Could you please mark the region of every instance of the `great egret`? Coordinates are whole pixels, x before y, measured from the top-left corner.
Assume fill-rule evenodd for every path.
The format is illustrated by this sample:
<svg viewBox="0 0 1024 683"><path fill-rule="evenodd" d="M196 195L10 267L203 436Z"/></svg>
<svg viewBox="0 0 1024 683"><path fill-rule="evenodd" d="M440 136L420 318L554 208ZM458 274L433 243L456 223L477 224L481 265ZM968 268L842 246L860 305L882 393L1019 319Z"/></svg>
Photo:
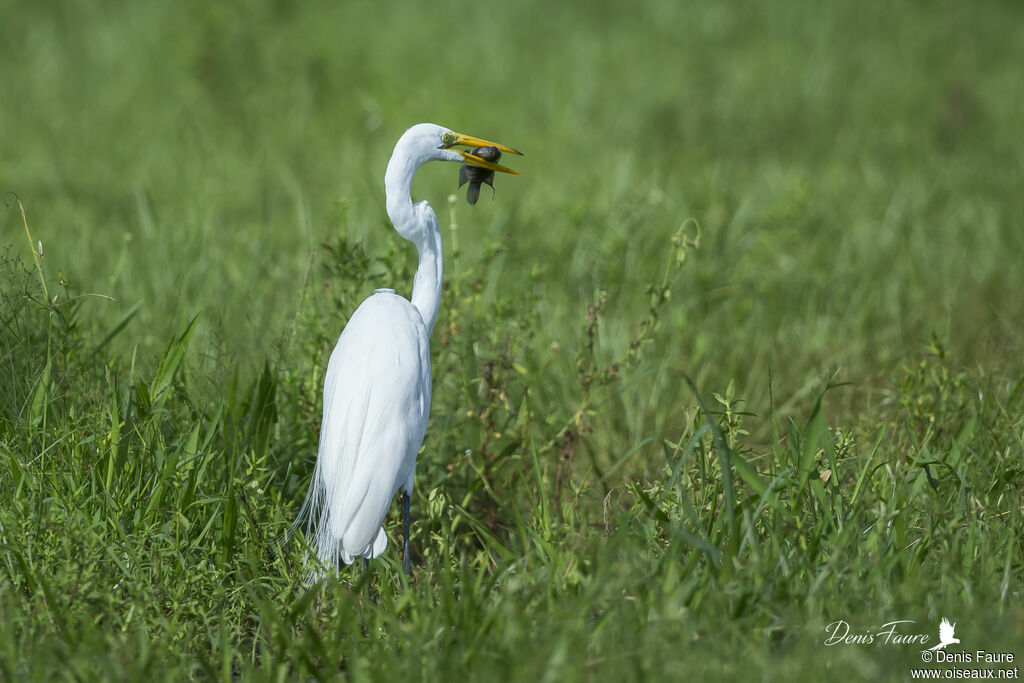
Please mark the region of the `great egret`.
<svg viewBox="0 0 1024 683"><path fill-rule="evenodd" d="M481 168L513 174L517 172L469 152L451 149L456 146L492 146L508 153L521 154L508 146L453 132L438 125L423 123L409 128L397 142L385 172L386 210L398 234L415 244L419 258L410 302L390 289L378 289L361 304L350 318L330 357L324 385L323 419L314 476L300 515L308 514L307 528L320 563L336 567L339 559L350 565L356 557L375 558L385 550L388 540L382 524L395 493L402 489L404 551L403 570L411 574L409 547L410 500L413 488L415 459L424 438L431 396L429 339L438 313L442 288L442 240L437 218L427 201L412 203L410 192L414 172L424 163L435 160L468 163Z"/></svg>

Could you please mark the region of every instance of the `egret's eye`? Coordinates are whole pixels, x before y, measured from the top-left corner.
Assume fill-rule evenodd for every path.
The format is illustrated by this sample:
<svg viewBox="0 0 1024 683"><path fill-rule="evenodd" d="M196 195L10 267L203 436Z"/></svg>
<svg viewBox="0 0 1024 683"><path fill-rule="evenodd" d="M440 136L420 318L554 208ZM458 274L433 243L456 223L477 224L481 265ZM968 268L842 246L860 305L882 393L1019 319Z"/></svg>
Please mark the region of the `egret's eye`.
<svg viewBox="0 0 1024 683"><path fill-rule="evenodd" d="M456 138L454 134L450 132L442 134L441 139L443 149L450 147L455 144Z"/></svg>

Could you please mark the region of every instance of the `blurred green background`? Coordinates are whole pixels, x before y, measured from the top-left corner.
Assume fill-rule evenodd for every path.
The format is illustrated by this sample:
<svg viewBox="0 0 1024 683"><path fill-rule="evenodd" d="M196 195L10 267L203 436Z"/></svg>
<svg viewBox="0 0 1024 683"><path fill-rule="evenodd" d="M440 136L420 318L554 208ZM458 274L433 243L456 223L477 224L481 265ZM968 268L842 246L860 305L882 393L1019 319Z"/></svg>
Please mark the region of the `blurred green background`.
<svg viewBox="0 0 1024 683"><path fill-rule="evenodd" d="M1022 8L1013 2L799 3L604 2L577 9L550 3L287 3L56 3L8 3L3 12L0 186L21 196L48 262L83 291L112 295L118 304L95 303L95 319L111 322L138 300L144 302L129 338L158 348L183 317L204 310L204 324L223 330L226 344L257 364L296 307L311 252L327 237L340 233L378 247L393 238L383 208L382 176L393 142L412 122L431 121L521 147L520 178L500 178L495 199L460 209L461 250L473 264L488 238L510 234L501 271L483 274L492 288L514 291L538 268L544 332L563 345L574 346L579 331L565 319L603 288L615 313L643 313L645 284L657 280L672 232L687 217L700 221L704 240L676 292L664 341L680 366L707 365L724 377L762 384L769 366L783 382L798 383L834 364L860 383L937 335L966 356L995 361L1019 357L1023 231L1020 63L1024 62ZM445 197L455 190L456 168L427 167L418 178L416 197L430 199L445 223ZM611 356L626 343L628 331L604 328L599 343ZM7 211L0 237L22 246L20 219Z"/></svg>

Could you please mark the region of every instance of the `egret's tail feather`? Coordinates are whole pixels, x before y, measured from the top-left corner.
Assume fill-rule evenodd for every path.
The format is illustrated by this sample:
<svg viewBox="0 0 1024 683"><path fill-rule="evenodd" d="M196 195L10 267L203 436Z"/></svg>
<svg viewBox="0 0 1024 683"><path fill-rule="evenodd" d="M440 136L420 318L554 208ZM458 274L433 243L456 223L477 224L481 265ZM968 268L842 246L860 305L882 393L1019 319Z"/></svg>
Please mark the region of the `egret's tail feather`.
<svg viewBox="0 0 1024 683"><path fill-rule="evenodd" d="M324 478L319 457L306 498L295 521L286 536L293 534L305 520L306 540L308 547L304 562L310 569L306 582L313 583L325 577L328 571L337 571L340 561L350 565L359 557L371 559L379 556L386 550L388 542L385 529L381 525L368 541L350 538L351 515L331 508L332 494Z"/></svg>

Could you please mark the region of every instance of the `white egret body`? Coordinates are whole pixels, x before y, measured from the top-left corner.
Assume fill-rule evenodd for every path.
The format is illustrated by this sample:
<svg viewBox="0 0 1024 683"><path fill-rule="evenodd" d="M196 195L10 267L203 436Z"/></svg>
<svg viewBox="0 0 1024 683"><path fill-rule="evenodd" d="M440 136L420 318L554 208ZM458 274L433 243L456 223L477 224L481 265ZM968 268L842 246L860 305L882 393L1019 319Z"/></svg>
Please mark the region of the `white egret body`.
<svg viewBox="0 0 1024 683"><path fill-rule="evenodd" d="M427 161L455 161L510 173L516 172L464 151L451 150L452 145L495 146L504 151L519 153L505 146L453 132L435 124L417 124L404 133L396 145L385 174L386 206L389 218L400 235L415 244L419 257L410 302L389 289L378 289L359 306L344 329L329 360L324 387L323 419L315 471L303 509L308 516L308 531L320 563L336 567L339 560L349 564L357 557L376 558L387 548L387 537L382 525L396 491L403 490L404 570L409 574L409 502L413 488L415 461L426 430L431 397L429 338L438 314L442 287L443 260L441 234L436 216L427 201L412 203L410 192L414 172Z"/></svg>

